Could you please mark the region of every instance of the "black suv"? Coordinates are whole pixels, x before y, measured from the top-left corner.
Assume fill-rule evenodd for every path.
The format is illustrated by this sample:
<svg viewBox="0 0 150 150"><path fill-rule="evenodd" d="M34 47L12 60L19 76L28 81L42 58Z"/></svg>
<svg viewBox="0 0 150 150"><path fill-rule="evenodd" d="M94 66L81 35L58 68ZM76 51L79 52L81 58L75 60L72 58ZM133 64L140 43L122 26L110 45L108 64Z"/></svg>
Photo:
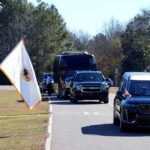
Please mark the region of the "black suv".
<svg viewBox="0 0 150 150"><path fill-rule="evenodd" d="M108 98L109 88L108 84L105 79L103 73L99 71L77 71L74 76L71 83L70 88L71 102L77 103L79 99L80 100L88 100L86 99L93 100L98 99L100 103L102 100L104 103L108 103L109 99Z"/></svg>
<svg viewBox="0 0 150 150"><path fill-rule="evenodd" d="M123 131L127 129L128 129L129 126L140 127L150 127L150 73L138 72L127 72L123 75L122 80L119 89L116 94L115 99L114 97L113 114L113 123L116 124L120 124L120 130Z"/></svg>

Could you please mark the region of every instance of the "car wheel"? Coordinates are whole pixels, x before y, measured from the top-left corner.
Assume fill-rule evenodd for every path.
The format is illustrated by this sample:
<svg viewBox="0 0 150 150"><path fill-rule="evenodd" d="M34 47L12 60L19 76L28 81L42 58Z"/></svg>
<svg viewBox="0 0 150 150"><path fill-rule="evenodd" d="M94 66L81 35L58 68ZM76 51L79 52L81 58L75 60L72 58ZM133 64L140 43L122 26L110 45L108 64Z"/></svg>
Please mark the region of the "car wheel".
<svg viewBox="0 0 150 150"><path fill-rule="evenodd" d="M117 116L115 115L116 113L116 107L114 103L113 117L113 123L114 125L118 125L119 124L119 120Z"/></svg>
<svg viewBox="0 0 150 150"><path fill-rule="evenodd" d="M76 104L78 103L78 99L74 96L72 98L72 102Z"/></svg>
<svg viewBox="0 0 150 150"><path fill-rule="evenodd" d="M126 126L123 122L122 116L122 112L121 111L120 118L120 131L122 131L123 132L127 130L127 124Z"/></svg>
<svg viewBox="0 0 150 150"><path fill-rule="evenodd" d="M103 100L104 104L107 104L109 102L109 98L107 97Z"/></svg>
<svg viewBox="0 0 150 150"><path fill-rule="evenodd" d="M99 100L99 104L101 104L102 100L100 98Z"/></svg>

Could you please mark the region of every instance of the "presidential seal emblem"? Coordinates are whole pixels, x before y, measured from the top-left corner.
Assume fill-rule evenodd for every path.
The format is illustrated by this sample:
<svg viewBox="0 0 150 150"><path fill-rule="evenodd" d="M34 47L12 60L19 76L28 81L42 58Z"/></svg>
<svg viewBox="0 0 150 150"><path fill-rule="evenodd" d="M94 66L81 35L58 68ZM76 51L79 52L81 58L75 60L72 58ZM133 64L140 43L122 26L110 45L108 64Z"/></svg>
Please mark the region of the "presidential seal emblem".
<svg viewBox="0 0 150 150"><path fill-rule="evenodd" d="M24 80L28 82L29 81L31 80L31 76L29 71L25 68L24 67L22 74Z"/></svg>

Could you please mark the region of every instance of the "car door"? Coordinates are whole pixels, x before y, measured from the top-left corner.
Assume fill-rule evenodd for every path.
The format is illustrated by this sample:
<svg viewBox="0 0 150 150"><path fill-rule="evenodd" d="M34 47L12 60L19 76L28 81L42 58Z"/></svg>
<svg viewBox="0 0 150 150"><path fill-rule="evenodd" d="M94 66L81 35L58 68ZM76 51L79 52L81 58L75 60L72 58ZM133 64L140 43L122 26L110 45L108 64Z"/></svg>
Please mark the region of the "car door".
<svg viewBox="0 0 150 150"><path fill-rule="evenodd" d="M121 102L125 99L124 94L126 87L126 83L127 83L125 79L123 79L121 83L118 91L115 98L114 105L116 108L116 113L120 116Z"/></svg>

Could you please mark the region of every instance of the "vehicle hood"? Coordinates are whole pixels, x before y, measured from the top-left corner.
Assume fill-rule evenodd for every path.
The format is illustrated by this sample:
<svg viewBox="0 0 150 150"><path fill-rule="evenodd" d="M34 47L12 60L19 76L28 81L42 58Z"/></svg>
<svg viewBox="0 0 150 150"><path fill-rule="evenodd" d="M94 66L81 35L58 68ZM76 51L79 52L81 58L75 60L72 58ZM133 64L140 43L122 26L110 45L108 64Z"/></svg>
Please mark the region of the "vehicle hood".
<svg viewBox="0 0 150 150"><path fill-rule="evenodd" d="M150 96L134 96L125 100L127 100L127 103L132 104L150 104Z"/></svg>

